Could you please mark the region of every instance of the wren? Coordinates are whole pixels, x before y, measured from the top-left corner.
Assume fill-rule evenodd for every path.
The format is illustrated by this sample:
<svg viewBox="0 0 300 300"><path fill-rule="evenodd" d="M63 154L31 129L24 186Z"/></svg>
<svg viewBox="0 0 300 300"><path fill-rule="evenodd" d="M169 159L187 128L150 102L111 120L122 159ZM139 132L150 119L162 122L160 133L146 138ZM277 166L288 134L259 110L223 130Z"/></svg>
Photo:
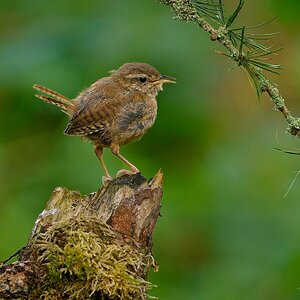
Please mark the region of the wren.
<svg viewBox="0 0 300 300"><path fill-rule="evenodd" d="M153 67L148 64L135 62L123 64L118 70L111 71L111 76L105 77L100 79L84 90L73 100L66 97L48 88L36 84L32 87L46 95L36 95L37 98L57 106L70 117L68 124L64 132L67 135L81 136L90 141L95 147L95 152L104 170L105 174L103 178L103 183L105 184L112 179L105 165L103 158L103 148L109 147L112 153L129 166L130 170L120 170L116 175L139 173L139 169L120 154L120 146L141 138L154 123L157 115L157 104L156 97L159 91L161 91L164 83L175 83L176 79L170 76L162 75Z"/></svg>

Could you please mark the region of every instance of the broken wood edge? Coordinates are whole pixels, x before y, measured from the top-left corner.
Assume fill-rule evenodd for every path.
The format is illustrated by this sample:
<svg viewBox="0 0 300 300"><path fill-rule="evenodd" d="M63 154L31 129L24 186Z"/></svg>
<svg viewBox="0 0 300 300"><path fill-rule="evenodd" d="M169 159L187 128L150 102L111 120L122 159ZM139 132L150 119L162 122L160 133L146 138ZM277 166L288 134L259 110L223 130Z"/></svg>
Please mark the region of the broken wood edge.
<svg viewBox="0 0 300 300"><path fill-rule="evenodd" d="M64 188L56 188L42 213L38 217L26 247L21 253L17 262L0 268L0 299L36 299L41 296L45 299L91 299L97 295L109 299L148 299L147 291L154 286L147 281L147 275L150 268L158 269L152 254L152 239L154 228L158 218L161 205L163 172L159 171L154 178L148 181L140 174L128 175L115 179L107 186L94 193L84 196L76 191L69 191Z"/></svg>

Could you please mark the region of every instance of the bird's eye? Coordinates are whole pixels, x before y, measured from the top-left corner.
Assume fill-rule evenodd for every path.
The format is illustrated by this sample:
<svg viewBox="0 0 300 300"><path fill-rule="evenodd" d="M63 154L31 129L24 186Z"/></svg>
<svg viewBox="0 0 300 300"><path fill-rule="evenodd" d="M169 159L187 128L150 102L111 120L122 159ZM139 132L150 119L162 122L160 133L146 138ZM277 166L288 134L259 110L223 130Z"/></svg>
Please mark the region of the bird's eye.
<svg viewBox="0 0 300 300"><path fill-rule="evenodd" d="M145 83L147 80L147 78L145 77L140 77L139 80L141 83Z"/></svg>

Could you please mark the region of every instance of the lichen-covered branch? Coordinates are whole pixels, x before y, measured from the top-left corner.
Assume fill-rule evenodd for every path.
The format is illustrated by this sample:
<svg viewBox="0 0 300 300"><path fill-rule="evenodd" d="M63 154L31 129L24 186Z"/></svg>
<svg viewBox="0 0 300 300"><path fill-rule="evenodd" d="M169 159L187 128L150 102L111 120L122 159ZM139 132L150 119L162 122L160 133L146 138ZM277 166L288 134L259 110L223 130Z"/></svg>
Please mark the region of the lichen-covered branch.
<svg viewBox="0 0 300 300"><path fill-rule="evenodd" d="M264 75L262 67L255 65L255 62L249 60L246 65L247 56L242 50L241 52L242 47L238 48L231 40L229 34L230 31L226 25L215 28L199 13L196 4L201 5L206 9L208 13L213 11L214 6L208 2L191 0L159 0L157 2L170 6L174 13L176 18L188 22L193 22L197 24L206 32L210 34L210 39L213 41L217 41L225 47L227 52L226 55L227 56L236 63L236 66L244 67L251 77L257 84L258 94L265 92L270 96L271 100L274 104L275 109L281 112L284 116L288 124L287 131L294 135L300 136L300 118L292 116L285 104L285 100L281 95L277 87ZM221 5L219 10L222 10L222 1L218 1ZM240 1L241 6L242 7L244 1ZM241 39L241 44L243 44L243 36ZM219 23L221 23L222 16ZM271 67L278 67L274 65ZM273 53L270 50L269 53Z"/></svg>
<svg viewBox="0 0 300 300"><path fill-rule="evenodd" d="M126 175L112 181L109 185L90 195L82 196L79 192L69 191L64 188L57 188L53 193L45 209L38 218L33 229L27 245L20 253L18 261L0 268L0 299L128 299L149 299L148 290L154 286L147 280L147 275L150 268L157 269L152 253L152 237L155 225L158 218L161 205L162 189L162 175L160 171L152 180L148 181L139 174L130 176Z"/></svg>

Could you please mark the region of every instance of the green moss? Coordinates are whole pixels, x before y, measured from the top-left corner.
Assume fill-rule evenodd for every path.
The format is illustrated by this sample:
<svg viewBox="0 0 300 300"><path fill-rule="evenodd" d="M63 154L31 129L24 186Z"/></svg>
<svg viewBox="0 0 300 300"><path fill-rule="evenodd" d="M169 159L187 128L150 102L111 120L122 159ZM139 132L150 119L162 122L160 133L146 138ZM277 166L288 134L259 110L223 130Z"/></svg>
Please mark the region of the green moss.
<svg viewBox="0 0 300 300"><path fill-rule="evenodd" d="M129 240L125 242L121 236L106 225L92 218L88 219L86 217L75 220L68 220L54 224L48 229L46 233L40 234L36 242L37 251L42 254L40 258L41 262L47 266L48 272L43 281L43 292L39 295L39 299L93 299L97 297L97 299L147 299L147 290L154 286L144 279L149 269L155 263L150 252L146 249L140 247L133 242Z"/></svg>

